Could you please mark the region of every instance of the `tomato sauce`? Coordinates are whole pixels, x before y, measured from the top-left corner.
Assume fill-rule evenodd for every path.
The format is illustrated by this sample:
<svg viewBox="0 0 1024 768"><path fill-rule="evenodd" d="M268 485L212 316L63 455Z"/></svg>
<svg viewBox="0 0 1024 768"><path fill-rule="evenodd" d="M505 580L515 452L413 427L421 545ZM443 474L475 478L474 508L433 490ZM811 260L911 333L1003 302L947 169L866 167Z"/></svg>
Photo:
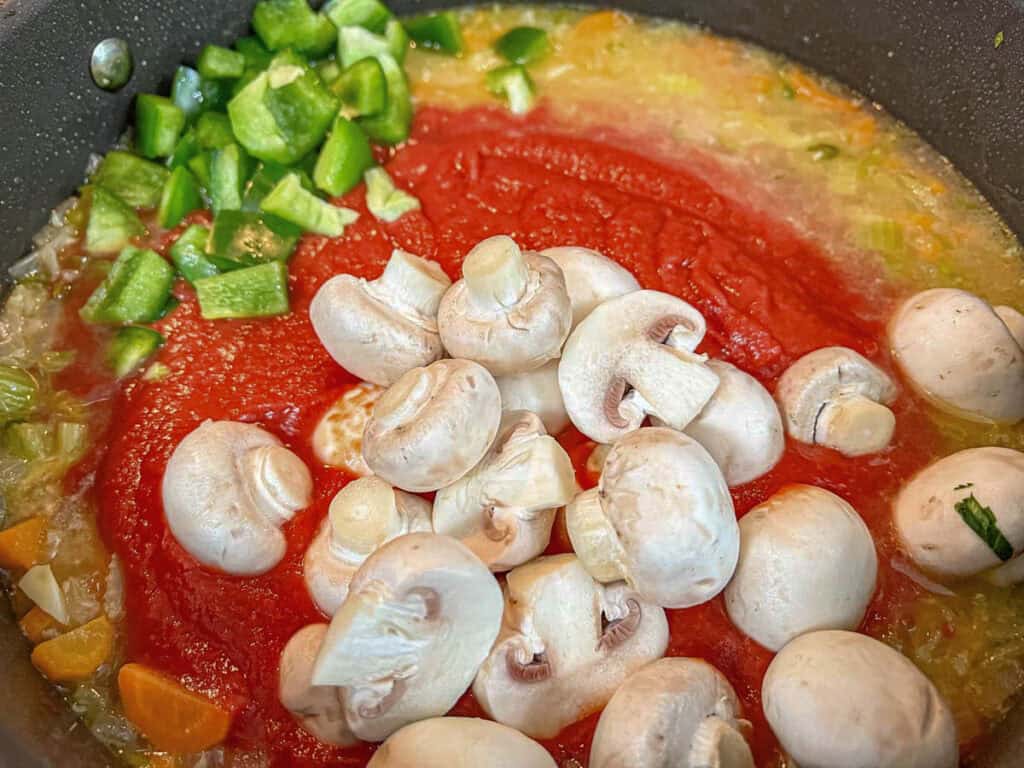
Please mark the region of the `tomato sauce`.
<svg viewBox="0 0 1024 768"><path fill-rule="evenodd" d="M715 193L713 179L632 153L626 147L568 134L537 113L528 124L496 110L454 113L426 107L419 111L412 141L385 158L391 175L420 199L424 207L393 224L378 223L366 210L361 190L343 199L362 215L340 240L306 236L289 266L293 313L285 317L254 321L203 322L188 288L178 287L182 304L159 325L168 339L158 358L171 372L159 381L136 377L118 393L108 434L86 467L95 469L101 529L126 570L126 657L161 669L233 711L229 747L268 752L273 766L363 766L373 747L338 750L321 744L300 729L277 701L278 655L294 631L323 619L306 593L301 559L334 494L348 481L342 472L318 466L311 449L311 432L325 409L356 380L330 360L311 328L306 309L319 286L337 272L376 278L395 246L437 260L456 278L461 257L480 239L505 232L530 249L572 244L594 247L630 268L645 287L672 292L695 304L707 319L709 331L702 350L734 362L770 386L789 363L818 346L846 345L878 360L884 310L879 298L855 294L820 250L772 217ZM270 574L239 579L202 568L173 540L164 521L160 493L163 471L176 444L205 419L230 419L259 424L277 435L314 470L315 502L285 526L288 554ZM864 624L867 630L884 626L916 589L892 568L888 503L899 483L935 455L938 440L908 397L899 398L895 443L885 454L853 460L792 443L775 471L733 492L740 516L788 482L823 485L848 499L862 513L880 545L880 587ZM723 671L735 687L753 724L752 740L759 765L769 765L778 749L760 710L760 682L772 655L731 627L720 598L693 609L668 612L672 635L669 654L702 656ZM546 744L558 759L576 758L585 767L596 713ZM571 429L561 437L577 464L581 485L597 481L583 468L592 445ZM95 391L96 383L78 364L65 374L65 385ZM454 710L461 715L481 713L469 693ZM569 549L563 527L557 527L550 552ZM69 313L68 338L87 333Z"/></svg>

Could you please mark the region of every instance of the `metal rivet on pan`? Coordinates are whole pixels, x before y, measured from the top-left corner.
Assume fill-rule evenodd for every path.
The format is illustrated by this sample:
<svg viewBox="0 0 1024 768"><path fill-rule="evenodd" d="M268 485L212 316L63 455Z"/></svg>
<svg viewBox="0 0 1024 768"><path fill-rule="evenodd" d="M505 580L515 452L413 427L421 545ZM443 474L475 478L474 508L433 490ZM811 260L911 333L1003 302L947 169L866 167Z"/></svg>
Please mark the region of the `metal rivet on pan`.
<svg viewBox="0 0 1024 768"><path fill-rule="evenodd" d="M128 44L125 40L118 38L109 38L99 43L93 50L90 68L93 80L100 88L110 91L115 91L126 85L133 73L133 58Z"/></svg>

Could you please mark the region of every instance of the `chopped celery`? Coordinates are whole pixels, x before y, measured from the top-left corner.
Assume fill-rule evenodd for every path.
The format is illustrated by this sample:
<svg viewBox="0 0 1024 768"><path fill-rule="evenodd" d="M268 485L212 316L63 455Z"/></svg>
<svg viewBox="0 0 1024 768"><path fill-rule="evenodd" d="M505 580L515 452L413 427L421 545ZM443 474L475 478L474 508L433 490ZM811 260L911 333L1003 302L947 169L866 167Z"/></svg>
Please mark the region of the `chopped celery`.
<svg viewBox="0 0 1024 768"><path fill-rule="evenodd" d="M203 110L202 79L198 71L186 66L179 66L173 78L171 92L171 101L182 110L186 117L187 121L193 121Z"/></svg>
<svg viewBox="0 0 1024 768"><path fill-rule="evenodd" d="M107 276L88 299L80 311L81 317L87 322L101 324L118 324L151 322L159 318L168 300L175 273L169 263L153 251L129 247L124 249L113 264Z"/></svg>
<svg viewBox="0 0 1024 768"><path fill-rule="evenodd" d="M207 45L201 52L197 62L197 68L202 78L215 79L235 79L241 77L246 67L246 60L244 54L216 45Z"/></svg>
<svg viewBox="0 0 1024 768"><path fill-rule="evenodd" d="M185 126L186 116L184 111L167 98L151 94L140 94L136 99L135 122L135 141L140 154L149 158L166 157L171 155Z"/></svg>
<svg viewBox="0 0 1024 768"><path fill-rule="evenodd" d="M393 17L391 11L378 0L331 0L324 7L323 12L334 24L339 29L351 26L357 26L365 28L374 33L383 33L387 24Z"/></svg>
<svg viewBox="0 0 1024 768"><path fill-rule="evenodd" d="M403 63L409 44L409 38L403 26L396 20L392 20L387 23L384 35L376 34L362 27L355 26L340 28L338 39L338 58L344 68L350 67L356 62L369 57L378 58L388 56L393 58L399 63Z"/></svg>
<svg viewBox="0 0 1024 768"><path fill-rule="evenodd" d="M368 138L360 127L344 117L339 115L321 151L314 170L313 178L318 188L332 195L338 196L346 193L358 184L364 172L373 165L373 157Z"/></svg>
<svg viewBox="0 0 1024 768"><path fill-rule="evenodd" d="M107 153L90 181L115 195L122 201L133 207L153 208L159 204L163 187L169 175L166 168L125 151L115 150Z"/></svg>
<svg viewBox="0 0 1024 768"><path fill-rule="evenodd" d="M84 456L87 448L88 428L86 424L75 422L61 422L57 425L55 453L63 462L68 464L73 463Z"/></svg>
<svg viewBox="0 0 1024 768"><path fill-rule="evenodd" d="M197 181L194 176L187 168L178 167L171 173L164 188L158 212L158 219L161 226L165 228L172 228L178 225L187 214L202 207L202 202Z"/></svg>
<svg viewBox="0 0 1024 768"><path fill-rule="evenodd" d="M525 114L533 108L535 101L535 87L531 77L522 65L512 64L494 69L488 72L486 78L487 86L491 93L504 97L511 112L518 115Z"/></svg>
<svg viewBox="0 0 1024 768"><path fill-rule="evenodd" d="M547 32L540 28L525 26L511 29L500 37L494 44L495 51L501 56L511 63L525 65L536 61L542 58L549 52L550 48Z"/></svg>
<svg viewBox="0 0 1024 768"><path fill-rule="evenodd" d="M408 82L401 66L391 56L379 56L378 61L383 71L387 85L387 102L384 110L380 114L358 118L357 122L370 139L385 144L399 144L408 138L412 120L412 105Z"/></svg>
<svg viewBox="0 0 1024 768"><path fill-rule="evenodd" d="M201 149L218 149L233 143L235 139L231 127L230 120L226 114L218 112L207 112L200 116L195 125L195 133L198 144Z"/></svg>
<svg viewBox="0 0 1024 768"><path fill-rule="evenodd" d="M327 53L336 42L336 27L327 17L312 10L306 0L264 0L256 4L252 18L253 28L266 47L273 51L291 48L304 55L318 57Z"/></svg>
<svg viewBox="0 0 1024 768"><path fill-rule="evenodd" d="M292 255L302 231L297 227L274 216L244 211L223 211L215 217L210 244L209 260L223 270L231 270L277 260L285 261Z"/></svg>
<svg viewBox="0 0 1024 768"><path fill-rule="evenodd" d="M87 227L85 248L88 253L108 253L117 251L126 246L133 237L144 234L146 230L142 222L132 207L101 187L94 187L91 192L91 205Z"/></svg>
<svg viewBox="0 0 1024 768"><path fill-rule="evenodd" d="M417 198L405 191L396 188L390 176L383 168L377 167L366 171L365 178L367 188L366 197L367 207L375 218L390 223L396 221L407 212L420 209L421 205Z"/></svg>
<svg viewBox="0 0 1024 768"><path fill-rule="evenodd" d="M372 116L380 113L386 108L388 96L387 83L383 68L377 58L366 58L358 61L341 73L331 86L331 91L340 97L349 114L356 116Z"/></svg>
<svg viewBox="0 0 1024 768"><path fill-rule="evenodd" d="M858 239L862 247L881 254L889 258L897 258L904 254L905 248L905 243L903 227L899 222L888 219L873 219L866 222L861 228Z"/></svg>
<svg viewBox="0 0 1024 768"><path fill-rule="evenodd" d="M28 372L21 368L5 365L0 365L0 422L4 423L23 419L30 415L35 406L37 398L37 385L35 380Z"/></svg>
<svg viewBox="0 0 1024 768"><path fill-rule="evenodd" d="M307 231L331 237L340 236L347 225L353 223L358 217L358 213L350 209L335 206L303 188L297 174L292 173L287 175L261 203L262 210L301 227Z"/></svg>
<svg viewBox="0 0 1024 768"><path fill-rule="evenodd" d="M452 55L460 55L464 49L464 44L460 25L455 14L449 10L441 13L419 15L405 20L404 27L407 33L418 46Z"/></svg>
<svg viewBox="0 0 1024 768"><path fill-rule="evenodd" d="M161 334L150 328L138 326L129 326L120 329L110 343L107 352L107 362L117 379L123 378L137 369L162 346L165 340Z"/></svg>
<svg viewBox="0 0 1024 768"><path fill-rule="evenodd" d="M19 422L8 424L3 433L3 444L7 452L19 458L30 461L46 457L53 451L53 432L47 424Z"/></svg>
<svg viewBox="0 0 1024 768"><path fill-rule="evenodd" d="M285 314L289 311L287 280L287 267L283 261L273 261L267 263L229 272L197 281L195 286L202 316L206 319L219 319L261 317Z"/></svg>
<svg viewBox="0 0 1024 768"><path fill-rule="evenodd" d="M245 184L251 172L251 160L238 144L232 143L213 153L211 164L209 189L212 209L215 213L225 210L241 210Z"/></svg>
<svg viewBox="0 0 1024 768"><path fill-rule="evenodd" d="M194 284L196 280L218 274L220 270L206 257L206 248L210 235L210 230L201 225L192 225L184 231L170 248L170 258L177 269L188 282Z"/></svg>
<svg viewBox="0 0 1024 768"><path fill-rule="evenodd" d="M253 36L238 38L234 44L234 48L245 57L247 70L261 71L267 68L273 58L273 53L269 51L257 37Z"/></svg>

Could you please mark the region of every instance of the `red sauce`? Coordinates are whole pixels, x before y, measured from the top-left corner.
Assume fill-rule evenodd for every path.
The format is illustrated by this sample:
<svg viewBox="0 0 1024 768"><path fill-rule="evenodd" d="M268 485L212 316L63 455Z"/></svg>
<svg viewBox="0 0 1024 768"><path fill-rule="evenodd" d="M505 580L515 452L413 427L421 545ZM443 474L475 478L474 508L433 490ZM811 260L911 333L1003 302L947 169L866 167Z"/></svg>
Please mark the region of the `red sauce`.
<svg viewBox="0 0 1024 768"><path fill-rule="evenodd" d="M389 172L421 199L424 208L390 225L376 222L366 211L360 191L344 200L364 214L340 241L306 237L291 264L292 315L263 321L205 322L186 288L181 290L182 305L160 324L169 340L158 356L174 373L162 381L133 380L118 394L108 439L86 468L96 467L102 531L126 569L127 658L155 666L216 699L235 713L229 744L243 750L266 750L274 766L363 766L372 749L332 750L301 731L277 701L277 659L289 636L306 624L322 620L304 589L301 557L345 475L316 465L309 446L312 428L329 403L355 381L325 354L308 323L307 305L324 280L342 271L375 278L395 246L437 260L455 277L463 254L482 237L506 232L531 249L573 244L595 247L629 267L645 287L672 292L692 302L706 315L709 331L703 350L732 361L770 384L789 363L807 351L830 344L846 345L879 359L882 307L871 297L855 295L818 249L775 220L716 194L710 183L691 172L637 156L621 146L565 135L534 114L529 126L498 111L457 114L425 108L419 112L413 140L388 159ZM204 419L231 419L257 423L277 435L315 469L316 501L284 527L290 545L284 562L263 577L238 579L201 568L170 536L163 517L159 488L166 463L178 442ZM792 444L777 469L733 493L740 516L787 482L808 482L830 488L854 503L878 538L882 564L879 590L864 627L878 631L913 593L912 585L888 566L891 543L888 502L899 483L931 457L936 440L908 398L899 400L896 442L884 455L855 460ZM760 766L769 764L778 749L760 710L760 681L772 655L733 629L718 598L698 608L669 612L672 635L669 654L703 656L729 676L754 724L753 743ZM585 766L596 713L546 744L558 759L574 757ZM579 464L581 484L592 485L583 468L590 446L572 431L561 437ZM64 380L84 393L99 386L80 364ZM69 314L68 337L85 344L82 327ZM459 714L480 714L470 694L455 707ZM563 530L558 529L550 551L568 550Z"/></svg>

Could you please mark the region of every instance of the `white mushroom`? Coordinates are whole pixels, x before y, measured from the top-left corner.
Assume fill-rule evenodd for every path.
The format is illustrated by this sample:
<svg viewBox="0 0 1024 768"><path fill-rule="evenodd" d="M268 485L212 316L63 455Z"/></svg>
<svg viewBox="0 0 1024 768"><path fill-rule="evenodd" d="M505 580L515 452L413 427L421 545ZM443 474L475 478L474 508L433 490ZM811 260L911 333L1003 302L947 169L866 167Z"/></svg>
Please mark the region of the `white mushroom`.
<svg viewBox="0 0 1024 768"><path fill-rule="evenodd" d="M1008 306L996 306L993 308L995 313L1004 323L1019 347L1024 348L1024 314L1013 308Z"/></svg>
<svg viewBox="0 0 1024 768"><path fill-rule="evenodd" d="M362 442L365 426L384 389L378 385L363 382L348 390L328 409L317 424L312 437L314 454L318 460L329 466L345 470L356 476L365 476L371 474L362 456Z"/></svg>
<svg viewBox="0 0 1024 768"><path fill-rule="evenodd" d="M482 666L472 688L483 710L491 717L534 738L553 738L566 726L600 709L630 674L663 654L668 642L667 622L663 610L643 600L624 583L602 586L593 580L574 555L541 557L510 572L507 577L504 620L498 641Z"/></svg>
<svg viewBox="0 0 1024 768"><path fill-rule="evenodd" d="M347 721L357 738L378 742L407 724L446 713L469 686L495 640L501 624L502 592L488 569L462 543L448 537L427 533L411 533L388 542L368 557L351 581L347 598L335 614L314 667L313 684L345 687Z"/></svg>
<svg viewBox="0 0 1024 768"><path fill-rule="evenodd" d="M206 421L184 438L174 451L167 465L162 484L162 496L165 515L171 532L180 545L202 564L236 575L256 575L272 569L286 553L286 540L280 529L295 513L309 505L313 490L310 472L303 462L274 436L257 426L229 421Z"/></svg>
<svg viewBox="0 0 1024 768"><path fill-rule="evenodd" d="M907 378L920 393L936 405L966 419L985 422L1014 423L1024 419L1024 349L1014 337L1007 323L982 299L965 291L953 289L931 289L913 296L897 309L889 325L889 338L895 360ZM1004 309L1003 315L1013 319Z"/></svg>
<svg viewBox="0 0 1024 768"><path fill-rule="evenodd" d="M331 617L347 596L349 584L356 571L370 554L389 541L409 532L430 532L430 503L424 499L394 488L378 477L370 476L349 483L332 499L328 516L306 553L304 560L304 577L311 596L322 612Z"/></svg>
<svg viewBox="0 0 1024 768"><path fill-rule="evenodd" d="M500 393L491 373L476 363L465 360L441 360L426 367L411 370L385 392L378 402L364 432L363 457L372 471L393 485L412 492L433 491L455 482L473 468L488 450L497 432L501 417Z"/></svg>
<svg viewBox="0 0 1024 768"><path fill-rule="evenodd" d="M443 349L437 326L438 305L451 282L438 264L396 249L380 277L372 282L346 274L334 276L320 288L310 305L310 320L317 335L333 359L357 377L384 386L392 385L408 370L428 364L442 357Z"/></svg>
<svg viewBox="0 0 1024 768"><path fill-rule="evenodd" d="M639 283L629 271L613 260L591 249L575 246L549 248L540 253L556 263L562 270L572 309L572 326L575 327L600 304L608 300L640 289Z"/></svg>
<svg viewBox="0 0 1024 768"><path fill-rule="evenodd" d="M541 746L512 728L488 720L458 717L440 717L421 721L407 726L394 734L378 748L366 768L484 768L558 768L550 754Z"/></svg>
<svg viewBox="0 0 1024 768"><path fill-rule="evenodd" d="M646 600L668 608L685 608L708 601L725 587L736 567L739 550L739 532L732 501L721 471L706 450L690 437L666 428L642 428L615 444L607 458L598 486L577 496L566 509L566 524L573 547L592 577L604 583L623 579Z"/></svg>
<svg viewBox="0 0 1024 768"><path fill-rule="evenodd" d="M571 326L571 308L562 272L549 258L530 252L522 252L514 240L506 236L495 236L481 242L472 249L463 262L463 279L455 283L443 297L438 314L438 323L442 341L451 356L473 360L485 366L496 376L532 370L558 357Z"/></svg>
<svg viewBox="0 0 1024 768"><path fill-rule="evenodd" d="M980 447L961 451L935 462L915 476L901 491L895 503L894 522L901 543L914 562L934 577L947 580L963 579L987 571L989 577L998 583L1016 583L1024 580L1024 453L1008 448Z"/></svg>
<svg viewBox="0 0 1024 768"><path fill-rule="evenodd" d="M705 334L705 321L698 311L681 299L655 291L644 290L630 293L607 301L597 307L573 332L565 346L559 368L559 382L568 415L578 429L595 442L612 443L639 427L647 415L655 416L674 429L683 429L700 413L718 387L718 377L704 364L706 358L693 352Z"/></svg>
<svg viewBox="0 0 1024 768"><path fill-rule="evenodd" d="M798 635L821 629L856 629L864 615L876 586L877 558L871 534L854 508L841 498L819 487L791 484L755 508L740 520L740 554L737 569L725 592L725 606L730 619L742 631L769 650L776 651Z"/></svg>
<svg viewBox="0 0 1024 768"><path fill-rule="evenodd" d="M279 673L279 698L282 704L297 720L302 728L324 743L342 747L354 744L358 741L348 726L345 716L344 692L341 688L330 686L316 686L311 682L314 663L328 628L327 623L308 625L300 630L288 641L281 655Z"/></svg>
<svg viewBox="0 0 1024 768"><path fill-rule="evenodd" d="M664 658L650 664L630 676L616 692L602 714L594 734L589 761L590 768L733 768L754 768L753 756L742 732L750 724L740 719L740 703L732 687L722 674L707 662L693 658Z"/></svg>
<svg viewBox="0 0 1024 768"><path fill-rule="evenodd" d="M500 391L503 411L530 411L540 417L549 434L558 435L569 423L558 381L558 361L554 360L534 370L495 377Z"/></svg>
<svg viewBox="0 0 1024 768"><path fill-rule="evenodd" d="M571 460L556 440L546 434L543 425L535 414L525 411L506 413L498 434L488 453L475 468L455 483L440 490L436 495L433 508L434 531L462 540L493 572L506 571L539 555L548 545L557 509L568 503L576 493L575 473Z"/></svg>
<svg viewBox="0 0 1024 768"><path fill-rule="evenodd" d="M959 763L957 735L951 712L931 682L911 662L887 645L864 635L846 631L832 630L804 634L787 645L772 661L763 682L762 693L765 715L784 749L801 768L955 768Z"/></svg>
<svg viewBox="0 0 1024 768"><path fill-rule="evenodd" d="M855 351L842 347L827 347L808 353L792 364L779 379L776 396L788 434L796 440L808 444L819 444L838 451L847 456L859 456L883 450L890 443L895 427L895 415L885 406L894 400L897 393L895 385L887 374Z"/></svg>

